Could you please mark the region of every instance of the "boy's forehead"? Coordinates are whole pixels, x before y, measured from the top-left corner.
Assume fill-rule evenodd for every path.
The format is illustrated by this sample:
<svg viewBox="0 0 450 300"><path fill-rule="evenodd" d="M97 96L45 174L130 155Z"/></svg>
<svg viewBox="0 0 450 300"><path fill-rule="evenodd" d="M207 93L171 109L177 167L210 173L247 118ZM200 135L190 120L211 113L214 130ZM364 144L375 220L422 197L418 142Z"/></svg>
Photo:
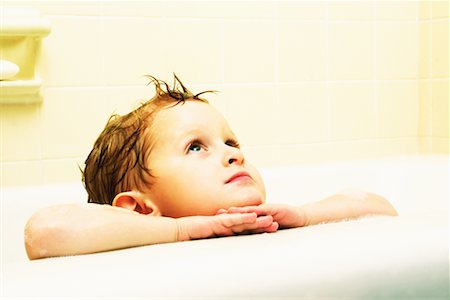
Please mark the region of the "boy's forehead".
<svg viewBox="0 0 450 300"><path fill-rule="evenodd" d="M221 131L232 132L227 122L220 112L219 112L210 105L199 101L187 101L174 106L161 110L157 115L154 122L156 133L158 135L167 135L188 133L192 132L206 130L204 129L212 130L216 129Z"/></svg>

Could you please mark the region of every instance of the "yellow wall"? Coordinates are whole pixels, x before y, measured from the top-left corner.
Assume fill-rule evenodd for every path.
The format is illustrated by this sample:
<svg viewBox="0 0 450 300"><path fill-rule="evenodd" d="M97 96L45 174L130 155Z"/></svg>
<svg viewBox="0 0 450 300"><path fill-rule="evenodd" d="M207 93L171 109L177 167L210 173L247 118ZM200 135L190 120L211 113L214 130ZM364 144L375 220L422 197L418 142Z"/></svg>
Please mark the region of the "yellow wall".
<svg viewBox="0 0 450 300"><path fill-rule="evenodd" d="M22 7L38 9L51 23L51 34L43 40L37 55L37 75L43 79L42 105L1 105L1 186L48 183L80 180L79 169L111 112L128 112L140 101L152 96L153 90L147 87L143 74L152 74L169 81L173 71L195 92L215 88L221 93L208 97L226 116L243 144L247 158L259 166L378 157L389 155L428 153L448 153L448 85L449 81L448 46L448 1L368 1L346 2L341 1L261 2L152 2L148 1L98 2L31 2L1 1L2 7Z"/></svg>
<svg viewBox="0 0 450 300"><path fill-rule="evenodd" d="M419 42L420 40L419 51L420 58L419 67L419 135L421 143L420 150L424 152L441 153L449 153L449 39L449 8L448 1L422 1L419 6Z"/></svg>

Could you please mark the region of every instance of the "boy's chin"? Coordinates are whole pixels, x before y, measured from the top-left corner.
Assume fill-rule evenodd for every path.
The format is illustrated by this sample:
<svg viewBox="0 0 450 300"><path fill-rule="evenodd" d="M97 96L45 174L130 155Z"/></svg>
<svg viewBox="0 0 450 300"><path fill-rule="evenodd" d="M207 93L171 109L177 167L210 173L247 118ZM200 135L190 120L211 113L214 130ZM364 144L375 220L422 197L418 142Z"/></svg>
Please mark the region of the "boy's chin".
<svg viewBox="0 0 450 300"><path fill-rule="evenodd" d="M247 197L241 201L240 201L238 205L234 205L237 206L241 206L239 207L248 206L257 206L262 204L265 202L265 198L263 196L259 195L254 195Z"/></svg>

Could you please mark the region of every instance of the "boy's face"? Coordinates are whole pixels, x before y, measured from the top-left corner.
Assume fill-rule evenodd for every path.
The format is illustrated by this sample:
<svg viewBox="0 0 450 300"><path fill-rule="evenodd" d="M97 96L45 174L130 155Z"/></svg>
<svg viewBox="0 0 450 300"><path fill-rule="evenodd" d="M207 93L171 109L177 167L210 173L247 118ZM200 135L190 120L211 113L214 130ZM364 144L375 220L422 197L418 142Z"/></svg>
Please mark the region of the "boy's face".
<svg viewBox="0 0 450 300"><path fill-rule="evenodd" d="M265 191L263 181L257 170L245 160L234 135L223 116L209 104L197 101L187 101L183 104L161 110L156 116L151 129L155 137L154 146L148 159L148 164L154 177L153 182L147 194L158 207L163 216L178 217L193 215L214 215L221 207L226 209L232 206L238 206L259 205L265 201Z"/></svg>

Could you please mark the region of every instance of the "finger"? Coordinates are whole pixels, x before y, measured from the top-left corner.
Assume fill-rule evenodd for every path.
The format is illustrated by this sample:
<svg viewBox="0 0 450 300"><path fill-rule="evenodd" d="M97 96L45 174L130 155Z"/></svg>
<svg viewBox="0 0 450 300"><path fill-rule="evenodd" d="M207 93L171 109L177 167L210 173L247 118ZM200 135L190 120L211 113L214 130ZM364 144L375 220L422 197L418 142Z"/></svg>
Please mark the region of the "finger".
<svg viewBox="0 0 450 300"><path fill-rule="evenodd" d="M230 207L229 209L228 207L227 213L243 213L248 212L242 207Z"/></svg>
<svg viewBox="0 0 450 300"><path fill-rule="evenodd" d="M256 219L255 225L261 228L265 228L266 227L271 225L273 221L273 217L271 216L260 216ZM251 227L254 224L250 224Z"/></svg>
<svg viewBox="0 0 450 300"><path fill-rule="evenodd" d="M258 215L265 215L266 213L264 209L262 207L258 206L247 206L245 207L231 207L228 209L228 213L248 213L253 212L257 214Z"/></svg>
<svg viewBox="0 0 450 300"><path fill-rule="evenodd" d="M272 223L267 229L266 227L266 232L270 233L275 232L279 229L279 223L277 222L272 222Z"/></svg>
<svg viewBox="0 0 450 300"><path fill-rule="evenodd" d="M258 216L263 215L270 215L274 217L274 219L278 219L279 217L280 212L283 212L281 211L279 206L268 204L262 204L258 206L253 206L243 207L245 212L253 212L257 214Z"/></svg>
<svg viewBox="0 0 450 300"><path fill-rule="evenodd" d="M222 208L220 209L216 212L216 215L227 213L227 210L226 210Z"/></svg>
<svg viewBox="0 0 450 300"><path fill-rule="evenodd" d="M250 224L255 223L257 219L257 215L255 213L229 214L224 213L224 214L217 215L221 218L222 224L226 227L230 227L245 224Z"/></svg>
<svg viewBox="0 0 450 300"><path fill-rule="evenodd" d="M234 233L243 233L241 232L256 230L270 227L273 222L273 218L270 216L261 216L263 217L258 217L255 222L251 223L243 224L236 225L229 227Z"/></svg>
<svg viewBox="0 0 450 300"><path fill-rule="evenodd" d="M272 233L277 231L279 227L279 224L276 222L272 222L272 224L267 227L263 228L259 228L251 230L247 230L240 233L238 234L253 234L268 233Z"/></svg>

